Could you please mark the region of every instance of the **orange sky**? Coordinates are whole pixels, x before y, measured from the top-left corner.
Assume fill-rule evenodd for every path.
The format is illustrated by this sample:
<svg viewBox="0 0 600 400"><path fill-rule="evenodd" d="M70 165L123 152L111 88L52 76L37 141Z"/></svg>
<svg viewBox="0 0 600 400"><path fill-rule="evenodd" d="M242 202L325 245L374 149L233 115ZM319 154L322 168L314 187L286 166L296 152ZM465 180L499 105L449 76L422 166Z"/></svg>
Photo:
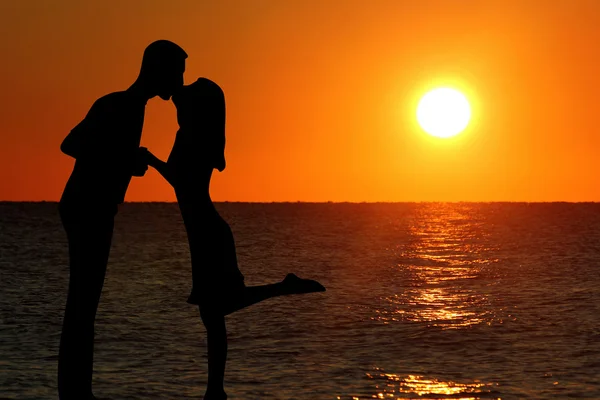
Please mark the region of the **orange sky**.
<svg viewBox="0 0 600 400"><path fill-rule="evenodd" d="M600 0L409 1L317 0L160 1L156 0L48 1L7 0L0 2L1 97L0 102L0 200L58 200L74 162L58 150L63 138L84 116L95 99L109 92L125 89L136 79L144 46L159 38L174 40L189 53L185 82L190 83L200 76L211 78L224 89L227 103L227 170L214 176L211 192L215 201L600 201L600 136L598 118L600 107ZM473 107L474 121L465 132L453 139L437 139L426 135L416 125L415 108L420 95L436 85L452 85L466 93ZM174 105L157 98L148 102L142 144L166 159L177 129ZM173 201L175 196L154 170L142 178L133 178L127 201Z"/></svg>

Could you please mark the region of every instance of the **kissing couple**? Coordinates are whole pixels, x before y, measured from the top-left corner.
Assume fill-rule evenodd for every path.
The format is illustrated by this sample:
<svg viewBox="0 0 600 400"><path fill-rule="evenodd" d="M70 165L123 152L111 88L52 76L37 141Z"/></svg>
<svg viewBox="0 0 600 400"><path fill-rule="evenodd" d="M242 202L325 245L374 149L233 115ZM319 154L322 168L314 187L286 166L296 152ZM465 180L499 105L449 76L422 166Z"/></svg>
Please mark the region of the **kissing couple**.
<svg viewBox="0 0 600 400"><path fill-rule="evenodd" d="M139 76L128 89L103 96L94 103L86 116L67 136L61 145L61 151L76 160L59 204L59 211L67 236L69 248L69 286L59 350L58 373L58 390L60 400L95 400L92 389L94 322L105 277L118 205L122 203L132 176L142 177L150 166L156 169L174 189L187 233L192 267L192 289L187 301L199 307L201 319L207 330L208 364L208 382L204 398L208 400L222 400L227 398L224 388L224 375L227 351L226 315L272 297L326 291L316 280L302 279L291 272L278 283L247 287L238 266L234 238L229 225L218 213L210 197L210 181L214 168L221 172L225 169L225 99L222 89L209 79L201 78L186 86L182 83L187 54L180 46L168 40L159 40L148 45L144 52ZM172 98L177 110L178 130L173 147L165 163L140 145L146 102L156 96L168 101Z"/></svg>

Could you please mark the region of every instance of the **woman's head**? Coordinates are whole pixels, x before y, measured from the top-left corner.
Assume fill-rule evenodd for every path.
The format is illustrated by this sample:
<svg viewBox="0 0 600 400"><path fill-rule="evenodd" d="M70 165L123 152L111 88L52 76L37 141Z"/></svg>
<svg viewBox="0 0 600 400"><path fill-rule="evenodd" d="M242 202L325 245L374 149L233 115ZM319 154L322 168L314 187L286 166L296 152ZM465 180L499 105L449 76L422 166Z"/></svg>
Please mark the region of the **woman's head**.
<svg viewBox="0 0 600 400"><path fill-rule="evenodd" d="M225 159L224 155L225 143L225 103L223 91L217 84L205 78L201 78L192 84L184 87L172 98L177 110L177 117L180 128L176 140L178 151L178 157L196 157L202 152L202 163L212 168L216 168L221 172L225 167Z"/></svg>
<svg viewBox="0 0 600 400"><path fill-rule="evenodd" d="M179 124L181 128L200 128L203 130L210 127L215 124L224 125L225 121L225 105L223 92L217 84L205 78L201 78L189 85L185 86L173 96L173 102L177 109L177 116Z"/></svg>

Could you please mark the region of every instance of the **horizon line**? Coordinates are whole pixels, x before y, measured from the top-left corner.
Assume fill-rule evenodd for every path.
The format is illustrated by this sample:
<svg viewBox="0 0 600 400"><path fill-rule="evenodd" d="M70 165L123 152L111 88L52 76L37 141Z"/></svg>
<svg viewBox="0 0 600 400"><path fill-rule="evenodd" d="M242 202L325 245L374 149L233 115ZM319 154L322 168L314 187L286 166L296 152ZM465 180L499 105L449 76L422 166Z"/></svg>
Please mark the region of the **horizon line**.
<svg viewBox="0 0 600 400"><path fill-rule="evenodd" d="M502 200L480 201L446 201L442 200L434 201L230 201L224 200L222 201L213 201L213 203L255 204L437 204L441 203L454 204L509 203L520 204L551 204L555 203L570 204L596 204L600 202L595 200L583 201L550 200L546 201L532 201L518 200L514 201ZM60 203L56 200L0 200L0 204L5 203ZM120 204L177 204L177 201L126 201Z"/></svg>

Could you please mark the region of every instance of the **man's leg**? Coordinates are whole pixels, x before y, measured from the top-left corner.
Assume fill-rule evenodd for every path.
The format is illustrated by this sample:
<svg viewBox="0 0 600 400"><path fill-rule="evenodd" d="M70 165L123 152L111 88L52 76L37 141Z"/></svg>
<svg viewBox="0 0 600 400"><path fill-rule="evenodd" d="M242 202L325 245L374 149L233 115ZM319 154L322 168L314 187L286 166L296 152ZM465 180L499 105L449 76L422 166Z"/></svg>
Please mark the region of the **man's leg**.
<svg viewBox="0 0 600 400"><path fill-rule="evenodd" d="M91 396L91 387L93 363L94 321L104 281L112 237L113 221L112 215L102 218L89 218L63 219L69 242L70 270L69 289L63 324L59 354L58 378L59 396L62 400L75 398L84 399Z"/></svg>
<svg viewBox="0 0 600 400"><path fill-rule="evenodd" d="M69 283L67 299L64 316L59 350L58 371L58 385L59 399L64 400L76 397L78 389L77 386L80 379L77 374L79 364L77 357L79 350L77 345L79 338L78 327L80 278L79 277L80 266L79 254L81 253L80 249L79 236L75 231L71 233L72 228L63 218L63 223L67 233L67 237L69 245Z"/></svg>

